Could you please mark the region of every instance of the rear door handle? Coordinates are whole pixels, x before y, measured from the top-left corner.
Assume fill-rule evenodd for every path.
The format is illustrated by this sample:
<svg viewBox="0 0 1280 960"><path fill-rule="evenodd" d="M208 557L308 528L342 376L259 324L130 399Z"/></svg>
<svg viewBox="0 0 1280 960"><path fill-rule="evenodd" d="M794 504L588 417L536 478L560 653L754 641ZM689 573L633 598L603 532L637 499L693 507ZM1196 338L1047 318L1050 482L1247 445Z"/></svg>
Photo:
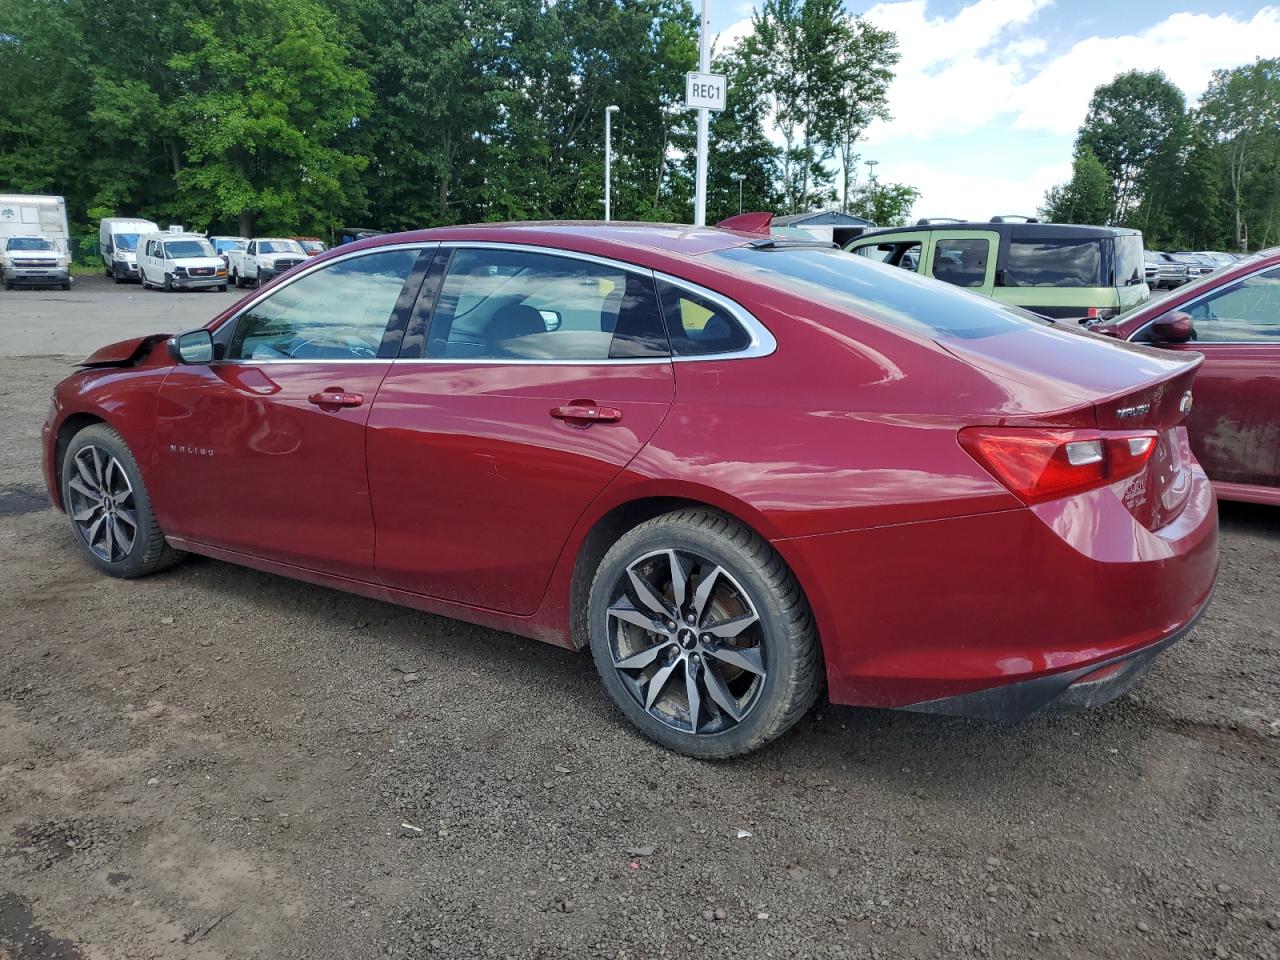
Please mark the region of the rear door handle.
<svg viewBox="0 0 1280 960"><path fill-rule="evenodd" d="M622 411L612 407L578 401L572 403L552 408L549 414L554 418L583 425L595 422L616 422L622 419Z"/></svg>
<svg viewBox="0 0 1280 960"><path fill-rule="evenodd" d="M362 394L335 390L327 390L312 394L308 397L309 403L319 406L356 407L363 404L364 398Z"/></svg>

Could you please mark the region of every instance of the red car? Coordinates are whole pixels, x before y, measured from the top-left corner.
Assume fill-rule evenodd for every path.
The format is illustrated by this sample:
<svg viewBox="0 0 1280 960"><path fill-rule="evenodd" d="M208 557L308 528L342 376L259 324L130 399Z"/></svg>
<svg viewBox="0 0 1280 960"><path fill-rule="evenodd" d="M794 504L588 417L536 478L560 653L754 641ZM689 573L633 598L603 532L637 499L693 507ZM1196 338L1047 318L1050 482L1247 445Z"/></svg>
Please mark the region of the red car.
<svg viewBox="0 0 1280 960"><path fill-rule="evenodd" d="M1092 329L1118 338L1205 357L1195 381L1195 403L1187 419L1192 448L1222 498L1280 506L1280 248L1274 248L1180 289L1169 296Z"/></svg>
<svg viewBox="0 0 1280 960"><path fill-rule="evenodd" d="M643 225L529 224L446 228L379 237L344 246L300 265L195 331L127 341L98 351L57 387L43 438L46 480L86 556L104 573L126 577L155 572L194 552L575 648L590 647L608 693L633 724L665 746L699 757L726 757L753 750L794 725L825 689L834 702L1013 720L1048 705L1093 706L1128 689L1159 651L1187 632L1208 603L1218 569L1216 499L1188 446L1183 420L1198 360L1059 328L968 293L826 247L722 229Z"/></svg>

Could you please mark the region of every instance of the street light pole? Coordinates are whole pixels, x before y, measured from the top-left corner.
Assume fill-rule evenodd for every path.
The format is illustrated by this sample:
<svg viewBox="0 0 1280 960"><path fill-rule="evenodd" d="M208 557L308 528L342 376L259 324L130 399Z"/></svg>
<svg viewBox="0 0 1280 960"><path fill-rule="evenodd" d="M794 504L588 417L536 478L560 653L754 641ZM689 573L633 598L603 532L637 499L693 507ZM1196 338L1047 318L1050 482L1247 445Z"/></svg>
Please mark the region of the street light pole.
<svg viewBox="0 0 1280 960"><path fill-rule="evenodd" d="M870 193L871 206L870 213L876 213L877 182L875 172L875 167L881 162L877 160L867 160L864 164L868 167L871 190Z"/></svg>
<svg viewBox="0 0 1280 960"><path fill-rule="evenodd" d="M706 192L708 153L709 109L699 107L697 119L695 196L695 209L694 226L704 226L706 221ZM702 0L702 7L700 25L700 72L705 74L710 72L710 29L707 0Z"/></svg>
<svg viewBox="0 0 1280 960"><path fill-rule="evenodd" d="M604 137L605 170L604 175L604 219L607 223L611 218L611 118L612 114L619 111L620 107L616 105L611 105L606 108L605 114Z"/></svg>
<svg viewBox="0 0 1280 960"><path fill-rule="evenodd" d="M743 182L745 178L745 175L738 173L731 174L731 179L737 181L739 188L739 206L738 213L743 214Z"/></svg>

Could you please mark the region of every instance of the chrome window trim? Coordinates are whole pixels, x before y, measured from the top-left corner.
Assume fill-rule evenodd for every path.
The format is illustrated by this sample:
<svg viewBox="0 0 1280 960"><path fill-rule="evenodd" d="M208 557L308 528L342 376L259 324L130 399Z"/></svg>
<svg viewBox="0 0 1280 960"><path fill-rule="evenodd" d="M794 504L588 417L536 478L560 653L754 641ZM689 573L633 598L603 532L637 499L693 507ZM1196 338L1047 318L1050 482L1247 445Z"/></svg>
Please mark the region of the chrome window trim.
<svg viewBox="0 0 1280 960"><path fill-rule="evenodd" d="M226 327L230 326L233 332L236 324L261 301L316 271L339 263L369 255L404 250L437 250L441 244L437 241L418 241L376 246L354 251L315 263L313 258L295 275L265 291L256 291L252 298L233 314L223 321L213 332L215 336ZM367 358L313 359L278 358L250 359L218 359L213 364L241 365L290 364L367 364L379 361L390 364L395 358Z"/></svg>
<svg viewBox="0 0 1280 960"><path fill-rule="evenodd" d="M646 365L760 358L772 354L777 348L776 340L768 329L746 309L728 297L693 282L640 265L582 252L538 245L489 241L445 241L440 244L441 249L474 249L521 252L554 256L586 262L668 282L715 304L729 314L749 333L749 345L736 351L690 356L669 355L662 357L641 358L551 359L492 358L396 358L393 362L398 364L497 365L593 366L603 365Z"/></svg>
<svg viewBox="0 0 1280 960"><path fill-rule="evenodd" d="M1187 341L1188 344L1193 344L1197 347L1219 345L1246 345L1250 346L1258 344L1280 346L1280 338L1273 342L1265 341L1224 341L1220 340L1198 341ZM1126 342L1136 343L1140 342L1146 345L1159 347L1160 345L1136 339L1169 310L1159 313L1137 330L1126 338ZM1280 271L1280 263L1272 263L1238 277L1233 282L1244 281L1271 271ZM1182 311L1201 302L1219 290L1206 292L1185 302L1174 309Z"/></svg>

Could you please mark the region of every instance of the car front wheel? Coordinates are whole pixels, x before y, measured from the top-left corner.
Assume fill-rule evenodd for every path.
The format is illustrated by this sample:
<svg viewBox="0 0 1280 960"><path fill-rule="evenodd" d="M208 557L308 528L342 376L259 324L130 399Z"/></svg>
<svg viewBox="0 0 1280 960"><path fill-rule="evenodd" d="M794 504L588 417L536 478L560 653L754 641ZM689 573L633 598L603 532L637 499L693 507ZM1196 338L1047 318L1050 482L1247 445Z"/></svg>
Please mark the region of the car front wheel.
<svg viewBox="0 0 1280 960"><path fill-rule="evenodd" d="M168 545L152 511L150 500L135 460L125 442L115 430L104 424L95 424L82 430L73 437L63 458L61 473L63 503L79 545L86 557L101 571L115 577L132 578L160 571L177 563L185 555Z"/></svg>
<svg viewBox="0 0 1280 960"><path fill-rule="evenodd" d="M751 752L783 734L803 717L823 690L823 672L819 641L808 603L790 570L767 542L729 517L707 510L689 509L660 516L631 529L605 554L592 584L588 613L591 650L604 684L615 704L642 732L665 747L698 758L723 759Z"/></svg>

